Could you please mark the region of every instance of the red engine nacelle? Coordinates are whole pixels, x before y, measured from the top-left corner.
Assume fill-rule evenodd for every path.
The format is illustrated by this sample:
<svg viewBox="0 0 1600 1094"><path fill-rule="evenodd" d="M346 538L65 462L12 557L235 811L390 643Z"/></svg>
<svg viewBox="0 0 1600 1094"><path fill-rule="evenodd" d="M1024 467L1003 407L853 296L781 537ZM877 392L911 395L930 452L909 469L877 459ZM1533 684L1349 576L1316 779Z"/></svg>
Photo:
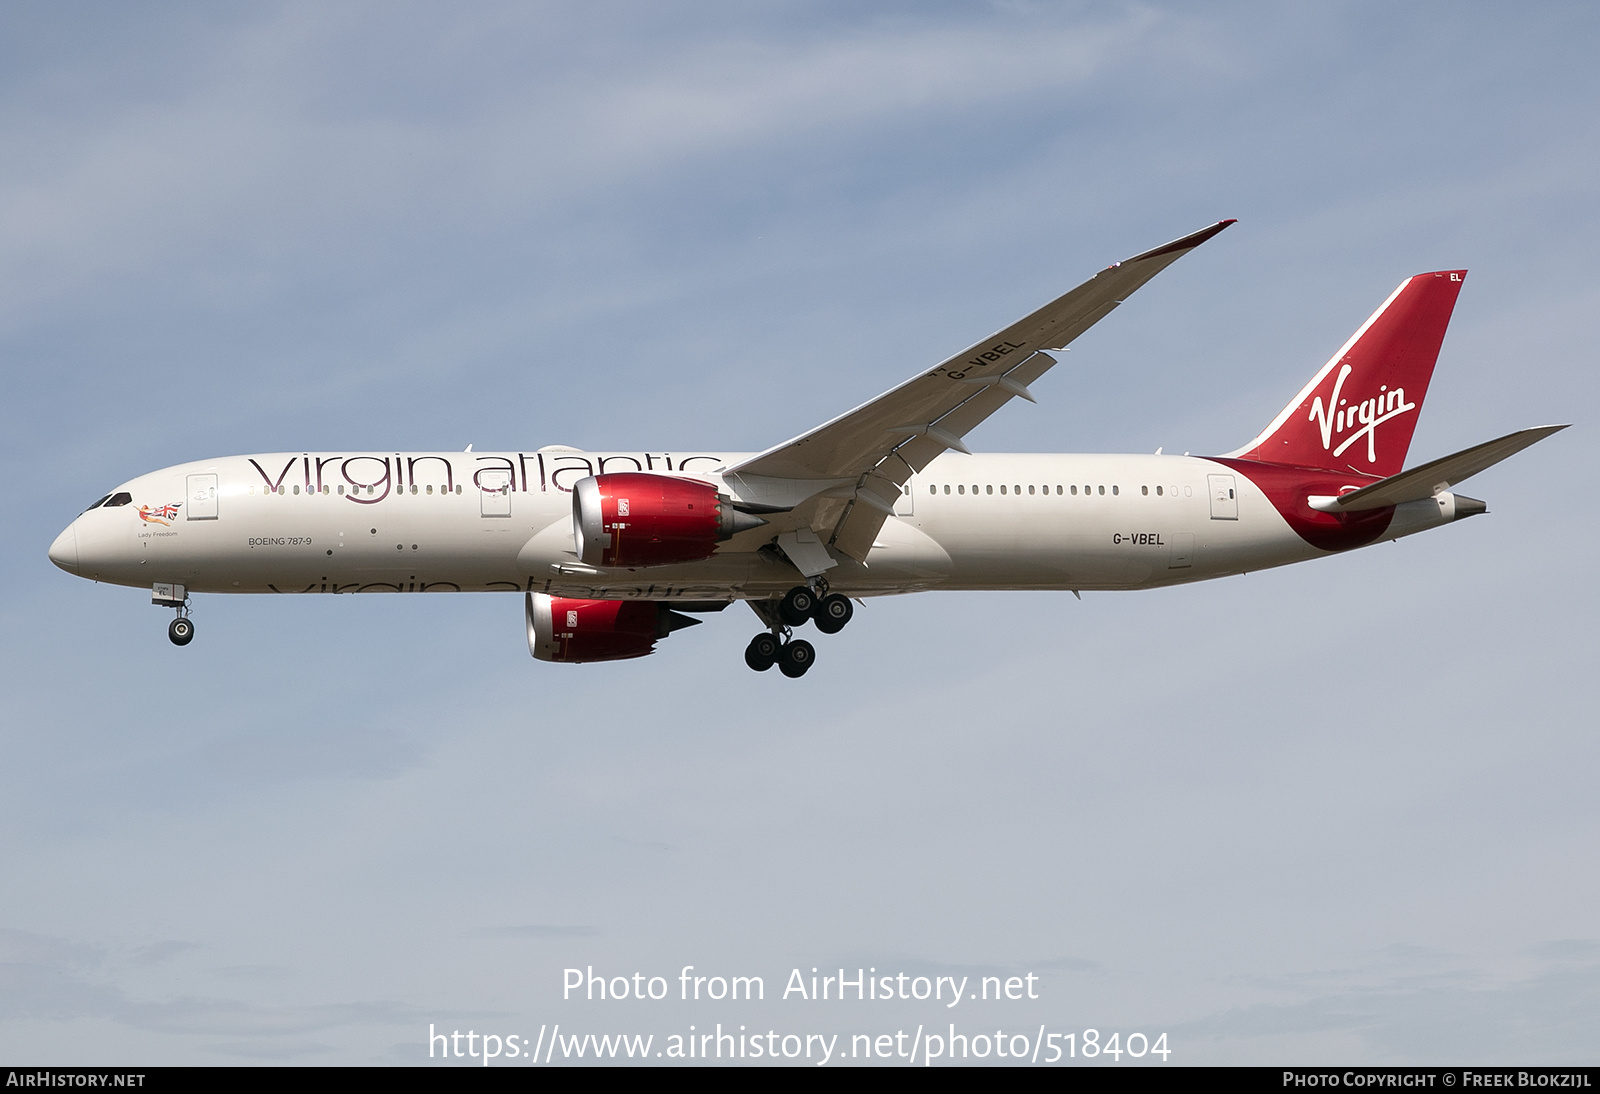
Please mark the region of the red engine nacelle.
<svg viewBox="0 0 1600 1094"><path fill-rule="evenodd" d="M701 621L671 610L667 604L650 601L591 600L556 597L540 593L528 593L526 600L527 633L530 651L536 659L555 662L585 662L618 660L644 656L652 652L656 641L681 628L697 624Z"/></svg>
<svg viewBox="0 0 1600 1094"><path fill-rule="evenodd" d="M695 561L710 557L719 543L742 531L760 526L765 521L734 509L730 499L708 484L688 479L645 473L614 473L584 478L575 485L573 493L575 541L580 560L591 566L638 567Z"/></svg>

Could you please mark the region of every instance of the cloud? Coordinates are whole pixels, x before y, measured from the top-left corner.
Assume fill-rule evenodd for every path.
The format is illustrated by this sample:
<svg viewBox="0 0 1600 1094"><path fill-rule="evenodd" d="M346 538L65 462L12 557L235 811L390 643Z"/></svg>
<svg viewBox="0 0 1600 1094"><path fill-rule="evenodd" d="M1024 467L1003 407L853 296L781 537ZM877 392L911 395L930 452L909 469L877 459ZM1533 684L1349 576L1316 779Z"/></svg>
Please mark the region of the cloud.
<svg viewBox="0 0 1600 1094"><path fill-rule="evenodd" d="M470 933L470 937L483 938L518 938L531 939L588 937L597 935L601 932L595 927L582 925L534 924L482 928Z"/></svg>
<svg viewBox="0 0 1600 1094"><path fill-rule="evenodd" d="M229 1056L267 1060L291 1060L318 1056L337 1051L333 1046L316 1042L296 1041L273 1042L269 1043L236 1041L232 1042L203 1045L203 1050Z"/></svg>
<svg viewBox="0 0 1600 1094"><path fill-rule="evenodd" d="M1250 1004L1172 1027L1173 1037L1223 1041L1269 1041L1297 1035L1352 1035L1361 1046L1362 1058L1384 1063L1437 1064L1466 1061L1489 1064L1582 1062L1592 1058L1600 1012L1600 949L1593 941L1544 943L1531 949L1548 965L1520 975L1497 974L1465 964L1461 959L1411 947L1394 947L1369 969L1286 978L1265 987L1300 999ZM1421 955L1429 969L1392 971L1395 964L1412 964ZM1306 991L1316 981L1339 981L1334 990Z"/></svg>
<svg viewBox="0 0 1600 1094"><path fill-rule="evenodd" d="M143 964L161 964L183 953L200 949L195 943L173 940L167 940L142 947L135 951L132 957L133 962Z"/></svg>
<svg viewBox="0 0 1600 1094"><path fill-rule="evenodd" d="M269 1006L221 997L181 996L163 1000L132 997L115 983L115 970L107 963L105 950L64 939L14 930L2 930L0 940L6 960L0 962L0 1016L10 1021L107 1019L134 1030L185 1035L227 1035L269 1038L291 1037L355 1025L415 1021L419 1011L397 1003L377 1002ZM157 960L197 948L188 943L162 943L132 951L135 964L148 964L152 950L162 954ZM256 1055L294 1054L309 1050L292 1042L285 1048L264 1044Z"/></svg>
<svg viewBox="0 0 1600 1094"><path fill-rule="evenodd" d="M418 79L437 79L445 110L386 80L360 87L363 70L348 71L349 50L371 50L369 26L292 4L266 18L225 27L183 27L148 63L174 67L160 93L106 98L62 94L47 73L0 111L0 137L11 149L0 182L0 330L97 280L157 266L181 288L220 309L285 291L279 260L318 241L347 240L340 268L393 249L381 240L396 217L426 235L497 230L494 225L547 216L616 183L675 164L803 143L895 119L952 111L968 118L991 103L1082 84L1108 64L1134 57L1162 20L1145 8L1050 22L870 21L786 37L755 21L673 34L619 63L556 47L561 26L447 19L454 43L381 35ZM488 47L492 35L508 35L540 60L476 76L466 94L449 90L461 51ZM438 16L425 9L412 14L429 26Z"/></svg>

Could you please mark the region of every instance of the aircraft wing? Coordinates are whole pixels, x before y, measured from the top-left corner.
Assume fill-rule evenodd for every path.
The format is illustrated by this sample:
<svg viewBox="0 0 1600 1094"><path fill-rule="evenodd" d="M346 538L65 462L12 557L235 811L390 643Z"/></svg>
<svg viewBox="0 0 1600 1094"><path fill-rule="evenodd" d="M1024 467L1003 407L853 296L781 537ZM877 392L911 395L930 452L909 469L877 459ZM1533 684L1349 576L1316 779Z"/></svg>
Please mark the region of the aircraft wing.
<svg viewBox="0 0 1600 1094"><path fill-rule="evenodd" d="M810 431L727 469L729 480L756 488L765 479L791 480L832 480L828 492L838 503L813 507L812 523L827 542L852 558L863 560L907 479L949 448L965 452L964 435L1013 398L1033 399L1026 386L1056 363L1046 350L1063 349L1166 267L1234 222L1226 219L1197 232L1115 264L1035 312L882 395Z"/></svg>
<svg viewBox="0 0 1600 1094"><path fill-rule="evenodd" d="M1421 465L1328 501L1326 511L1334 512L1365 511L1430 498L1568 426L1551 425L1521 430Z"/></svg>

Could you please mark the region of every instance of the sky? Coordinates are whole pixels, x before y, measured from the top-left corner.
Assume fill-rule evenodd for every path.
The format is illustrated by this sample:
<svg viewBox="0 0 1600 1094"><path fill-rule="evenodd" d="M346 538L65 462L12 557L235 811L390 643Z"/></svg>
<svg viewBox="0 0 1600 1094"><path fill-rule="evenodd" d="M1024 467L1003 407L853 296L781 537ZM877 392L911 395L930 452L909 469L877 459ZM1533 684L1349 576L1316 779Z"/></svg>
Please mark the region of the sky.
<svg viewBox="0 0 1600 1094"><path fill-rule="evenodd" d="M0 1058L33 1064L428 1064L435 1030L493 1034L509 1067L511 1038L648 1033L656 1050L693 1027L802 1036L1025 1034L1166 1038L1170 1064L1594 1064L1600 1052L1600 826L1589 480L1595 446L1600 11L1587 4L774 3L0 5L0 446L14 529L0 544ZM71 578L45 559L56 532L117 483L168 464L237 453L324 449L763 449L873 397L1119 260L1229 216L1240 223L1175 265L1082 339L1034 391L967 437L974 451L1229 451L1251 438L1406 275L1469 269L1410 454L1414 464L1532 424L1575 424L1465 486L1490 515L1398 542L1274 571L1149 593L929 594L869 601L799 682L742 666L755 617L734 608L630 663L551 666L528 657L518 597L196 598L196 642L176 649L144 593ZM783 998L812 969L935 978L1027 977L1034 998L962 1002ZM666 983L662 1001L563 998L568 968ZM682 971L762 977L764 1000L680 1000Z"/></svg>

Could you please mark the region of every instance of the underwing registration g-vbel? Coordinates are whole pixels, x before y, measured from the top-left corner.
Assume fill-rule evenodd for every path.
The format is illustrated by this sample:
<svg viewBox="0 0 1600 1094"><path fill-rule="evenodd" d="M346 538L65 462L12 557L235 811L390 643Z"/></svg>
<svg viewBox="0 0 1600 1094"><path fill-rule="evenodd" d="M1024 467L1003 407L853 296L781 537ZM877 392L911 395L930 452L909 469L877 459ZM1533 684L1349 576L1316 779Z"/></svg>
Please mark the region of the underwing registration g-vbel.
<svg viewBox="0 0 1600 1094"><path fill-rule="evenodd" d="M168 636L181 647L194 637L189 598L196 593L508 592L523 595L529 650L540 661L583 662L643 657L668 635L740 600L754 609L762 628L745 649L749 667L801 677L816 659L813 645L793 633L809 622L826 635L843 628L863 598L928 590L1124 590L1193 582L1311 559L1411 534L1485 512L1485 503L1452 492L1455 485L1564 427L1527 428L1404 471L1403 464L1465 271L1433 271L1405 279L1254 440L1226 455L974 454L963 437L1013 399L1025 399L1060 351L1166 267L1231 224L1224 221L1107 268L1048 305L851 411L762 453L585 452L559 445L515 452L295 452L208 459L145 474L115 488L75 519L48 549L55 565L85 579L151 589L155 603L175 610Z"/></svg>

